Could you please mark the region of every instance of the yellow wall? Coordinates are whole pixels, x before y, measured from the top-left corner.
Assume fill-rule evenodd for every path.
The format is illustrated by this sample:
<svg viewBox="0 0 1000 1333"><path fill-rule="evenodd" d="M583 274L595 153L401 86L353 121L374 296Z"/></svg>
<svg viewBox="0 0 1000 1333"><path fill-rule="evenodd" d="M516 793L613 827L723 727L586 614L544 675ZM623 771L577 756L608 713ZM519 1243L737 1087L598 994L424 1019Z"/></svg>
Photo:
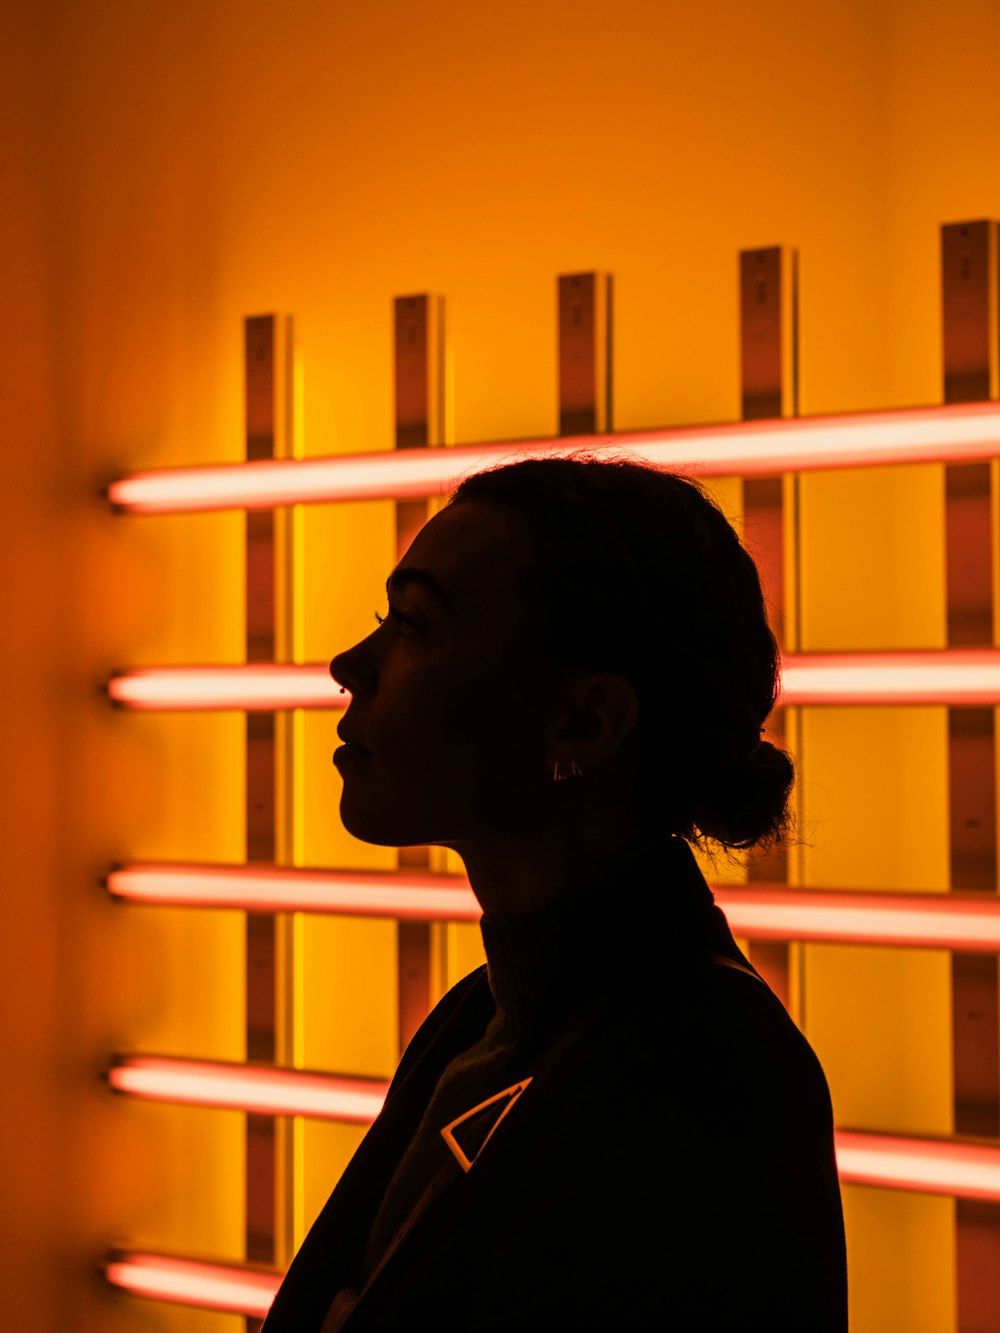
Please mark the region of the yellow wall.
<svg viewBox="0 0 1000 1333"><path fill-rule="evenodd" d="M555 275L593 267L616 275L616 427L731 419L738 415L737 249L780 242L800 248L804 414L940 400L938 229L941 222L1000 215L994 82L1000 39L991 0L759 0L542 0L311 2L23 1L3 6L5 178L0 197L5 328L2 469L5 745L5 966L0 970L8 1062L0 1104L2 1273L9 1326L37 1330L234 1330L241 1321L157 1306L104 1291L93 1270L111 1241L237 1257L241 1235L242 1143L239 1116L113 1099L97 1078L114 1049L242 1057L240 916L112 906L97 881L114 858L240 859L243 833L240 717L134 717L109 711L96 688L115 666L239 659L243 648L240 516L114 519L96 496L109 477L134 469L241 457L241 317L273 309L295 314L300 348L299 436L307 455L392 447L391 296L425 290L445 295L451 372L448 441L509 438L555 431ZM814 710L804 721L802 759L809 841L797 870L806 884L941 889L947 872L944 715L941 711ZM810 476L803 484L803 649L943 645L942 471L928 467ZM950 1098L945 955L808 947L804 1025L828 1071L841 1124L947 1133ZM951 1204L946 1200L846 1189L854 1332L946 1333L952 1327ZM394 1063L392 927L325 921L304 926L305 1060L383 1076ZM314 509L305 516L305 657L324 660L368 630L394 556L391 502ZM395 853L355 842L338 825L332 715L304 723L300 852L308 863L392 867ZM318 1126L305 1132L309 1178L300 1224L314 1214L357 1134Z"/></svg>

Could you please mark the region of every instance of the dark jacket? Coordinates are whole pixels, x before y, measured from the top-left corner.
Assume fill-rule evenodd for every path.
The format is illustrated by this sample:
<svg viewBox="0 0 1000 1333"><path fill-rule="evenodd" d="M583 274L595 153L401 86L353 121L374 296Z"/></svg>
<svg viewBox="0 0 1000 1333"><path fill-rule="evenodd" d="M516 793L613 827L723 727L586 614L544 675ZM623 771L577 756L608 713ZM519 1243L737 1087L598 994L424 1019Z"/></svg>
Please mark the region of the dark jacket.
<svg viewBox="0 0 1000 1333"><path fill-rule="evenodd" d="M829 1090L818 1059L779 1001L757 975L711 961L722 955L748 968L686 842L673 838L639 852L590 903L599 948L580 987L567 987L516 1050L500 1088L532 1078L466 1173L456 1162L366 1289L344 1326L348 1333L411 1329L456 1333L498 1333L502 1330L675 1330L679 1333L843 1333L847 1328L846 1259ZM354 1282L374 1214L447 1063L481 1037L495 1010L486 968L479 968L449 990L406 1048L384 1106L303 1243L274 1302L264 1333L318 1333L336 1292Z"/></svg>

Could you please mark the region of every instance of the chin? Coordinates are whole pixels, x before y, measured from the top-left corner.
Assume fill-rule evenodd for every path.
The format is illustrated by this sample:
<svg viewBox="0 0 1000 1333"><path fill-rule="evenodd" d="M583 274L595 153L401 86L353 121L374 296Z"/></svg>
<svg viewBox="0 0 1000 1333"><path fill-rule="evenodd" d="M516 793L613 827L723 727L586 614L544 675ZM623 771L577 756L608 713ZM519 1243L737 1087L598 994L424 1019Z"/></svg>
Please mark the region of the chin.
<svg viewBox="0 0 1000 1333"><path fill-rule="evenodd" d="M354 838L373 845L400 847L435 845L445 845L455 838L442 831L443 821L437 820L393 817L393 812L352 809L350 801L342 797L340 811L342 826Z"/></svg>
<svg viewBox="0 0 1000 1333"><path fill-rule="evenodd" d="M428 798L435 794L426 782L422 789L416 784L419 796L390 793L384 784L375 792L350 772L345 778L340 800L340 815L343 826L354 838L374 845L403 847L435 845L454 848L458 844L485 842L535 835L552 826L550 817L541 803L534 805L522 800L513 808L509 799L503 800L493 792L461 793L465 798L462 809L458 809L451 790L440 792L442 799L431 804Z"/></svg>

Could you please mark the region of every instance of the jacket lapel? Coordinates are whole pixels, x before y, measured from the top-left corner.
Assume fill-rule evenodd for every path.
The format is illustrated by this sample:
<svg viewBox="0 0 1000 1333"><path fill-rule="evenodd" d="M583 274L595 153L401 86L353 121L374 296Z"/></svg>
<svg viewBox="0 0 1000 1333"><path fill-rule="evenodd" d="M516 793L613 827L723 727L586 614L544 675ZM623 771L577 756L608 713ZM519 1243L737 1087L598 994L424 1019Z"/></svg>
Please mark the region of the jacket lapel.
<svg viewBox="0 0 1000 1333"><path fill-rule="evenodd" d="M263 1326L262 1333L311 1333L320 1329L335 1294L354 1280L372 1222L391 1177L409 1143L443 1069L459 1053L480 1037L495 1010L484 967L473 973L449 993L447 1016L432 1023L429 1018L411 1041L384 1106L355 1153L294 1258Z"/></svg>

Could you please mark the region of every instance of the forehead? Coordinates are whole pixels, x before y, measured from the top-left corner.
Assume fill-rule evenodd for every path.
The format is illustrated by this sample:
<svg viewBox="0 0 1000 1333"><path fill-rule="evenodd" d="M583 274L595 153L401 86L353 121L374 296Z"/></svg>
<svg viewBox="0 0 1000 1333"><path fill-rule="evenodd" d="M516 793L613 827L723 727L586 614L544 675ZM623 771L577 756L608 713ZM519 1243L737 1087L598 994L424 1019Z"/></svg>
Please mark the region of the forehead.
<svg viewBox="0 0 1000 1333"><path fill-rule="evenodd" d="M531 556L528 532L518 517L502 507L469 499L448 506L430 519L417 534L397 568L418 567L432 573L451 597L460 619L475 619L477 609L486 616L495 615L500 606L514 607L523 604Z"/></svg>

